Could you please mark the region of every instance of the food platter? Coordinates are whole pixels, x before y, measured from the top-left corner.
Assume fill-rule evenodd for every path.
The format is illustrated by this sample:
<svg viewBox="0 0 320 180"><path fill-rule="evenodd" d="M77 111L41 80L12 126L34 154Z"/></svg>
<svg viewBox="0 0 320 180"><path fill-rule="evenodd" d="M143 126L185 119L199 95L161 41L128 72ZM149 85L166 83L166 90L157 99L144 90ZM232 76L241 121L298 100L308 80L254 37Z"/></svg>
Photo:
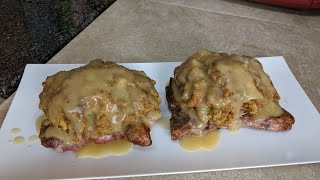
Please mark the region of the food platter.
<svg viewBox="0 0 320 180"><path fill-rule="evenodd" d="M320 142L314 139L320 136L320 118L319 114L291 72L283 57L272 57L258 58L263 65L264 69L270 76L281 97L280 104L294 116L296 121L291 131L283 132L274 132L244 128L234 134L226 130L222 130L219 144L215 150L209 151L186 152L175 142L170 139L169 131L154 125L151 134L153 142L152 146L143 148L135 146L127 155L119 156L110 156L99 159L77 159L72 152L62 153L57 153L41 146L39 141L34 142L28 141L28 137L36 134L35 122L42 113L38 108L39 100L38 96L42 89L41 83L50 75L62 70L69 70L82 65L76 64L31 64L27 65L19 87L0 131L0 144L1 148L0 159L0 179L67 179L74 178L78 179L124 177L171 174L225 170L302 164L320 162ZM165 97L165 87L174 69L181 62L160 62L158 63L127 63L121 64L131 69L144 70L146 74L157 82L156 87L162 99L161 110L162 116L166 117L170 116ZM25 142L21 144L9 143L16 136L9 132L14 128L22 129L19 135L26 138Z"/></svg>

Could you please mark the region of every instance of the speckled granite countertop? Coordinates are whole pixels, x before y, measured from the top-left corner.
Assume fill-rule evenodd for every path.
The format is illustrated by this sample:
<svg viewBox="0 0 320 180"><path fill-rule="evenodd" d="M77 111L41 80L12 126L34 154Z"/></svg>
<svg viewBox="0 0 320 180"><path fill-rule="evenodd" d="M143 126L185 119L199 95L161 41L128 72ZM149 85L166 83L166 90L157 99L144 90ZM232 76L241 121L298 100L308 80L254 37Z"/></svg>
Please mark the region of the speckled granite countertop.
<svg viewBox="0 0 320 180"><path fill-rule="evenodd" d="M227 0L202 0L198 1L186 0L118 0L48 62L51 63L86 63L93 58L100 58L117 62L183 61L198 49L203 48L214 51L249 55L259 57L280 55L284 56L290 68L317 109L320 110L320 73L318 69L320 65L320 17L318 12L311 13L256 4L247 1ZM310 164L308 165L301 165L278 167L214 172L164 176L129 178L128 179L203 179L306 179L320 179L320 164ZM13 95L0 106L0 125L12 101Z"/></svg>

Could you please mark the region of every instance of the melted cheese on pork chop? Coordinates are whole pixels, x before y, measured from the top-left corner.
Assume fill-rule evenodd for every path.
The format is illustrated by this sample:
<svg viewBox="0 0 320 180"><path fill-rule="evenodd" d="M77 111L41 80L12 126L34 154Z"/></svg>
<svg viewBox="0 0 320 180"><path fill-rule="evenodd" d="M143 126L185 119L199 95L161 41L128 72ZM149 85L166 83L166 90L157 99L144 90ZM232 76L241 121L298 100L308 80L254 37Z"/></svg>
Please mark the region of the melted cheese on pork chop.
<svg viewBox="0 0 320 180"><path fill-rule="evenodd" d="M160 97L154 87L155 81L147 77L143 71L130 70L122 66L109 62L104 62L101 60L93 60L88 65L69 71L63 71L48 77L43 84L44 88L40 96L40 107L44 112L47 120L50 125L45 134L46 138L54 137L62 140L67 144L72 144L84 138L96 138L124 131L128 124L144 123L148 126L160 118L159 104L161 103Z"/></svg>
<svg viewBox="0 0 320 180"><path fill-rule="evenodd" d="M274 87L268 75L264 72L261 64L255 59L251 57L224 54L201 50L189 58L174 70L173 93L175 98L179 103L182 110L189 115L191 119L195 120L195 128L205 127L206 122L211 121L218 127L230 127L235 124L235 121L241 117L242 113L246 113L251 115L257 120L261 120L273 116L278 116L283 113L282 109L278 104L279 96Z"/></svg>

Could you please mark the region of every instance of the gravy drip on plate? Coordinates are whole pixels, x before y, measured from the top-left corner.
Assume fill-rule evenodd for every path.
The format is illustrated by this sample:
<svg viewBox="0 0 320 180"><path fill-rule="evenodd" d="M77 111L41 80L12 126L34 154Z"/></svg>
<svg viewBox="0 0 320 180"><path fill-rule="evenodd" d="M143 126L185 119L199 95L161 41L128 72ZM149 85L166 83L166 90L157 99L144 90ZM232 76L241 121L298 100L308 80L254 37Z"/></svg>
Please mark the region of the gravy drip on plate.
<svg viewBox="0 0 320 180"><path fill-rule="evenodd" d="M19 128L14 128L11 130L11 134L16 135L20 133L21 131L21 129Z"/></svg>
<svg viewBox="0 0 320 180"><path fill-rule="evenodd" d="M102 158L111 155L123 155L129 153L133 146L132 143L122 140L116 140L103 144L97 144L91 143L86 145L86 146L75 152L76 157L81 158Z"/></svg>
<svg viewBox="0 0 320 180"><path fill-rule="evenodd" d="M170 117L161 117L163 118L159 118L161 119L157 121L156 124L157 125L163 129L168 130L170 130Z"/></svg>
<svg viewBox="0 0 320 180"><path fill-rule="evenodd" d="M185 136L179 139L179 143L181 147L185 150L190 152L203 150L207 150L207 151L215 149L219 142L220 138L220 130L215 130L217 131L208 132L198 135L199 136L189 135Z"/></svg>

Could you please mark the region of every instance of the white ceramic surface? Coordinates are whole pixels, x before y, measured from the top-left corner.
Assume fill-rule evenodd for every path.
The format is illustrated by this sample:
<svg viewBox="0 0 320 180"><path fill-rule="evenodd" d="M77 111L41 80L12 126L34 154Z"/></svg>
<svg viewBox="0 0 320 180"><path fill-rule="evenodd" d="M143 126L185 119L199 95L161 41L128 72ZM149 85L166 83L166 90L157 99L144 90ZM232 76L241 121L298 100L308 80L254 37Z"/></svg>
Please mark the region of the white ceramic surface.
<svg viewBox="0 0 320 180"><path fill-rule="evenodd" d="M296 121L291 131L283 132L272 132L245 128L236 133L231 133L225 130L221 132L221 139L216 149L212 151L187 152L181 149L178 143L171 140L169 132L154 125L151 134L153 142L151 147L141 148L135 146L129 154L122 156L111 156L101 159L78 159L71 153L57 153L42 147L39 142L31 143L26 139L30 136L36 134L35 123L38 116L43 113L37 108L39 101L38 96L42 89L41 84L47 76L62 70L67 70L80 66L75 64L61 64L27 65L21 82L6 118L0 131L0 179L28 179L99 178L136 176L170 174L193 172L215 171L220 170L276 166L320 162L320 144L319 138L320 117L318 112L292 74L283 57L268 57L259 59L265 70L270 76L281 97L280 104L294 116ZM146 74L157 82L156 87L162 99L161 110L163 116L169 116L165 95L165 86L173 72L174 67L180 64L179 62L159 63L128 63L123 65L130 68L144 70ZM15 136L9 132L14 128L19 128L23 130L19 135L25 137L26 141L19 145L9 143Z"/></svg>

